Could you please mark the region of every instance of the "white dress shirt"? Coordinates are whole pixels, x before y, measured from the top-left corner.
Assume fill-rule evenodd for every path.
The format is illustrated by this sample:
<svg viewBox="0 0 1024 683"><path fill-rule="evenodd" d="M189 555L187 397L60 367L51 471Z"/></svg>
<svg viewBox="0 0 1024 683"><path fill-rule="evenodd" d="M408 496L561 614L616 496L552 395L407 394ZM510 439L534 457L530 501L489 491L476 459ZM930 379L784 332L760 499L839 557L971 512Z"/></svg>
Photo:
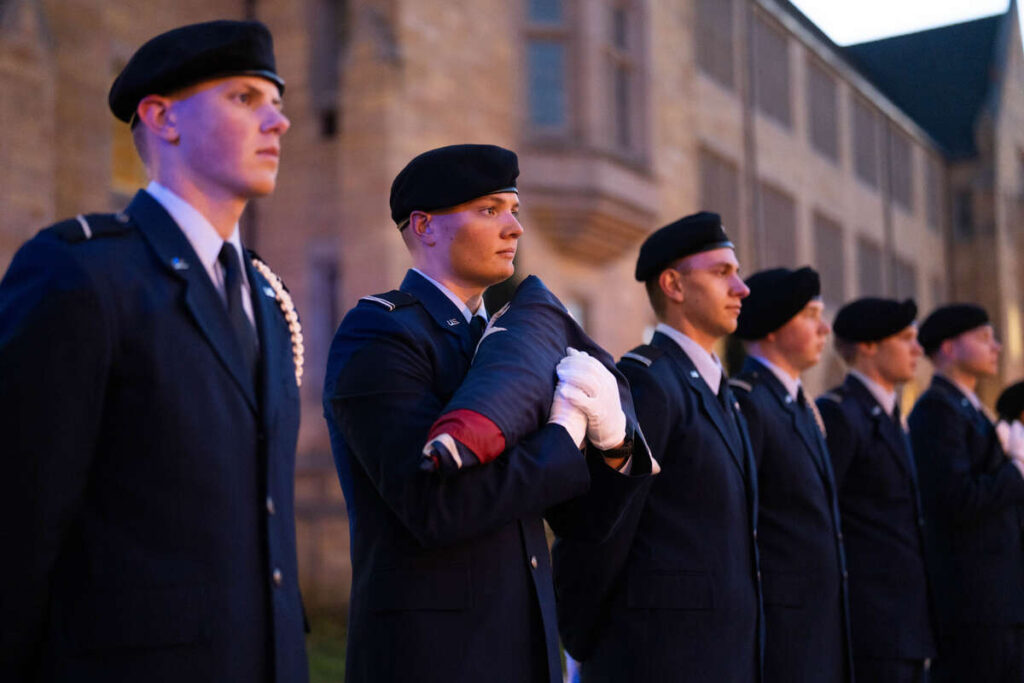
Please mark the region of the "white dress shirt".
<svg viewBox="0 0 1024 683"><path fill-rule="evenodd" d="M896 405L896 390L888 391L876 382L867 377L864 373L852 368L848 373L859 380L868 390L888 416L892 416Z"/></svg>
<svg viewBox="0 0 1024 683"><path fill-rule="evenodd" d="M188 202L169 189L155 181L151 181L145 189L168 213L176 223L192 247L212 282L226 305L227 295L225 288L225 271L218 259L220 251L225 241L207 219ZM232 244L241 260L240 264L242 279L242 305L246 315L255 330L255 321L252 305L250 284L244 262L245 254L242 247L237 223L227 241Z"/></svg>
<svg viewBox="0 0 1024 683"><path fill-rule="evenodd" d="M441 291L461 312L467 323L471 321L474 315L481 316L486 323L488 318L486 309L482 299L479 307L476 312L471 311L463 300L442 284L424 273L424 272L417 268L412 269Z"/></svg>
<svg viewBox="0 0 1024 683"><path fill-rule="evenodd" d="M783 385L788 394L794 402L797 400L798 394L802 384L800 378L794 378L782 369L765 358L751 353L751 357L769 369L772 373Z"/></svg>
<svg viewBox="0 0 1024 683"><path fill-rule="evenodd" d="M664 323L658 323L654 332L661 332L677 343L694 364L699 374L711 390L713 394L717 395L724 376L723 368L716 354L708 352L695 341L680 331Z"/></svg>

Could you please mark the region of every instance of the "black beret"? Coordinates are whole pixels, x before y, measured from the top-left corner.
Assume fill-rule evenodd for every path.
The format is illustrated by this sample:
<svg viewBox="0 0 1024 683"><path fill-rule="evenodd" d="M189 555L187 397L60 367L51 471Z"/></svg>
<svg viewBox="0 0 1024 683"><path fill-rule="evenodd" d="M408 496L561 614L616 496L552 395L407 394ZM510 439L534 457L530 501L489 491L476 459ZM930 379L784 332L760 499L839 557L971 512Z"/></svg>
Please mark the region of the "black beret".
<svg viewBox="0 0 1024 683"><path fill-rule="evenodd" d="M872 342L879 341L898 333L913 323L917 315L917 305L913 299L899 300L871 297L865 297L853 301L840 308L833 322L833 330L836 337L849 342Z"/></svg>
<svg viewBox="0 0 1024 683"><path fill-rule="evenodd" d="M130 122L140 101L146 96L154 94L168 94L206 80L235 75L251 75L265 78L276 84L283 94L285 82L277 75L271 35L266 26L256 21L219 20L179 27L152 38L138 49L115 80L108 95L108 103L115 116L122 121Z"/></svg>
<svg viewBox="0 0 1024 683"><path fill-rule="evenodd" d="M719 248L734 247L725 232L718 214L710 212L700 212L680 219L657 230L648 237L641 246L636 266L635 276L638 281L645 281L661 272L673 261L694 254Z"/></svg>
<svg viewBox="0 0 1024 683"><path fill-rule="evenodd" d="M1021 413L1024 412L1024 381L1020 381L1006 388L1000 395L996 403L996 409L1000 417L1008 421L1021 420Z"/></svg>
<svg viewBox="0 0 1024 683"><path fill-rule="evenodd" d="M485 195L503 192L516 192L516 182L519 172L517 155L511 151L494 145L460 144L433 149L419 155L410 161L395 178L391 186L390 205L392 218L400 227L414 210L428 211L452 207Z"/></svg>
<svg viewBox="0 0 1024 683"><path fill-rule="evenodd" d="M807 303L820 295L820 281L818 273L809 266L794 270L779 268L769 269L755 273L745 281L751 292L743 301L735 335L743 340L759 340L778 329L804 308Z"/></svg>
<svg viewBox="0 0 1024 683"><path fill-rule="evenodd" d="M975 304L967 303L960 303L946 305L938 308L927 317L919 329L918 338L926 354L931 355L938 349L945 340L955 337L962 333L989 323L989 318L985 309Z"/></svg>

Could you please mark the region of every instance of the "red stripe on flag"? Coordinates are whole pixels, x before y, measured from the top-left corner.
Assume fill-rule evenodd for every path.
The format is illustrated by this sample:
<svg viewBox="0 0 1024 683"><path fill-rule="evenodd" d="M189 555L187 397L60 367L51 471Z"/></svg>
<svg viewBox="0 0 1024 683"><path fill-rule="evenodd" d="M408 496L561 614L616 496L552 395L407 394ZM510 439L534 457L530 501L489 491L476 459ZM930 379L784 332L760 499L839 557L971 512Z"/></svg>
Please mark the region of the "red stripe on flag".
<svg viewBox="0 0 1024 683"><path fill-rule="evenodd" d="M447 433L474 452L482 464L490 462L505 450L505 437L495 423L480 413L462 408L443 415L432 426L427 441L428 443L440 434Z"/></svg>

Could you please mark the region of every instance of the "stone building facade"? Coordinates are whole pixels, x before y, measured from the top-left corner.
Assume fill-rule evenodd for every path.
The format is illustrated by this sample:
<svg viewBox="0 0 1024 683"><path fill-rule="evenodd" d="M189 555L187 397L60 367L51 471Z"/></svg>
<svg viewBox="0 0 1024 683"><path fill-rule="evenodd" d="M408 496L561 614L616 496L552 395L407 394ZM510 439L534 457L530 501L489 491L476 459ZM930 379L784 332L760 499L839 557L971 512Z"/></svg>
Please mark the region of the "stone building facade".
<svg viewBox="0 0 1024 683"><path fill-rule="evenodd" d="M949 299L981 300L992 312L1006 345L1002 381L1024 376L1021 296L1024 291L1024 63L1015 0L1004 15L970 23L971 51L983 53L983 70L916 94L901 59L885 59L885 45L839 48L786 0L181 0L171 3L113 0L0 0L0 270L5 268L18 245L51 221L83 211L114 210L145 182L126 128L108 113L105 95L115 74L142 40L173 25L215 18L260 18L273 29L292 128L286 136L278 189L273 197L253 202L243 221L243 239L265 257L286 280L302 313L307 343L298 482L300 555L306 597L318 606L342 605L348 590L347 518L332 464L319 398L328 344L340 317L360 296L392 288L410 264L386 206L390 181L409 158L430 147L457 142L492 142L520 151L524 227L517 272L539 274L607 348L617 356L639 342L654 323L641 285L632 279L636 248L651 229L702 207L721 212L747 273L767 266L814 264L822 274L827 310L862 294L916 297L923 312ZM896 46L898 53L920 48L934 62L962 35L939 28ZM811 390L822 390L844 372L832 354L807 378ZM955 113L962 129L953 137L921 112L937 108ZM904 398L910 400L928 378L927 366ZM957 109L949 103L967 98L977 106ZM999 387L993 382L982 393L991 400Z"/></svg>

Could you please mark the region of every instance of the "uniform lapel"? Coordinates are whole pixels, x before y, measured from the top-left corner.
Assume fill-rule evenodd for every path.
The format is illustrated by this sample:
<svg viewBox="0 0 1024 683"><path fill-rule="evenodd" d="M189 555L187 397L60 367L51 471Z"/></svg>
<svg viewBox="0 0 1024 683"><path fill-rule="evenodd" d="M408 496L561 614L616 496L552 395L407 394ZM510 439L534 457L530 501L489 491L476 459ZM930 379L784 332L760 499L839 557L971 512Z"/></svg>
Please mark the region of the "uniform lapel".
<svg viewBox="0 0 1024 683"><path fill-rule="evenodd" d="M820 475L827 480L826 463L826 455L823 448L821 439L817 427L809 422L805 415L799 414L802 410L771 370L755 359L748 357L743 368L744 373L756 373L759 378L779 405L782 411L789 416L789 420L793 430L803 442ZM809 429L813 429L815 433L811 433Z"/></svg>
<svg viewBox="0 0 1024 683"><path fill-rule="evenodd" d="M183 306L194 320L203 336L234 380L253 411L258 413L254 381L244 362L223 301L181 230L159 203L144 191L139 191L125 211L132 217L168 272L183 283Z"/></svg>
<svg viewBox="0 0 1024 683"><path fill-rule="evenodd" d="M845 383L848 391L852 394L872 423L876 432L888 446L899 467L909 476L914 477L911 470L910 453L905 436L902 432L902 428L897 426L891 416L887 414L867 388L859 380L852 376L848 376Z"/></svg>
<svg viewBox="0 0 1024 683"><path fill-rule="evenodd" d="M725 414L717 396L711 392L710 388L700 375L690 358L675 341L657 333L651 343L666 351L676 365L677 372L684 382L697 396L702 409L720 434L741 474L745 474L743 447L737 440L740 431L739 422L731 415ZM736 429L729 429L726 420L732 420Z"/></svg>
<svg viewBox="0 0 1024 683"><path fill-rule="evenodd" d="M399 289L415 295L439 327L455 337L464 353L471 358L474 350L474 346L469 325L466 321L461 310L441 291L424 277L414 270L409 269Z"/></svg>

